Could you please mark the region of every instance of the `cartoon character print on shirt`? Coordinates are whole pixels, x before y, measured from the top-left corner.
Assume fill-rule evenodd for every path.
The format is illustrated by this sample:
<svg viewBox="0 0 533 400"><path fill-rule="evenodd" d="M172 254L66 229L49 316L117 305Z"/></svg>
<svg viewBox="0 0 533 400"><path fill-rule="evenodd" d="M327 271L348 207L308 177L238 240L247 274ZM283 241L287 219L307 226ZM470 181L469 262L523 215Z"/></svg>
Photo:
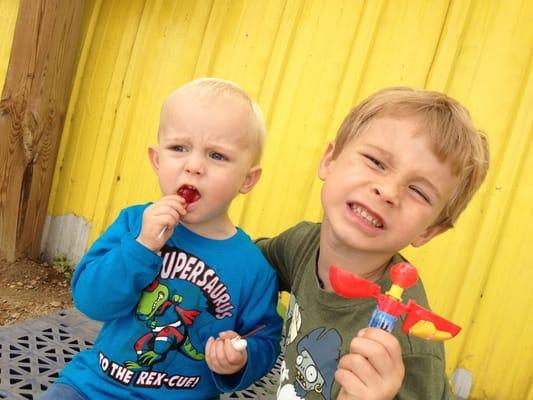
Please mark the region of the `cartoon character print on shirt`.
<svg viewBox="0 0 533 400"><path fill-rule="evenodd" d="M196 310L185 310L179 306L183 299L178 293L169 298L169 288L156 279L144 290L136 310L137 318L145 323L150 330L136 341L134 347L137 354L137 361L126 360L125 367L131 370L137 370L143 367L150 367L155 364L164 361L171 350L178 350L193 360L204 360L204 355L195 349L189 338L187 327L191 325L196 317L200 312Z"/></svg>
<svg viewBox="0 0 533 400"><path fill-rule="evenodd" d="M296 378L295 389L297 394L302 397L309 392L313 391L322 395L325 400L329 400L331 395L331 389L334 379L334 374L337 368L340 352L341 338L337 330L333 329L327 330L321 327L313 330L298 342L297 347L298 354L296 358Z"/></svg>
<svg viewBox="0 0 533 400"><path fill-rule="evenodd" d="M296 394L295 390L294 385L288 383L284 384L282 383L289 380L289 371L286 366L286 362L284 359L281 364L280 375L280 385L277 391L277 400L300 400L303 398Z"/></svg>
<svg viewBox="0 0 533 400"><path fill-rule="evenodd" d="M312 330L295 344L297 352L295 365L288 367L285 360L282 362L280 374L280 384L277 394L278 400L297 400L304 399L310 392L327 400L331 399L331 390L340 355L340 347L343 339L335 328L327 330L323 326ZM302 313L295 296L291 294L286 320L286 346L297 340L302 323ZM290 367L295 380L290 383Z"/></svg>
<svg viewBox="0 0 533 400"><path fill-rule="evenodd" d="M234 309L229 292L226 286L221 280L216 271L199 258L180 249L164 247L162 251L163 264L158 278L170 281L178 280L183 282L187 282L190 288L195 290L194 294L200 292L205 300L203 304L211 319L213 317L218 320L233 316L232 310Z"/></svg>
<svg viewBox="0 0 533 400"><path fill-rule="evenodd" d="M280 376L280 385L277 396L278 400L291 400L304 399L308 394L312 392L326 400L331 400L331 390L334 380L334 374L337 368L340 353L341 337L336 329L325 330L322 326L313 330L307 335L302 338L297 344L297 355L294 367L295 380L292 384L283 382L290 380L289 375L289 369L283 361Z"/></svg>
<svg viewBox="0 0 533 400"><path fill-rule="evenodd" d="M298 334L301 326L302 318L300 313L300 309L295 297L292 293L290 297L289 305L286 316L286 331L285 344L287 345L293 342Z"/></svg>
<svg viewBox="0 0 533 400"><path fill-rule="evenodd" d="M156 389L164 386L175 389L191 389L197 386L202 378L200 375L189 375L190 365L183 360L201 361L206 358L201 351L208 337L218 330L219 321L233 316L234 305L226 285L216 271L199 258L180 249L165 247L161 252L163 263L158 275L142 292L134 312L138 324L132 337L131 348L136 356L119 362L100 352L99 363L103 373L122 384ZM168 373L170 365L174 371L180 371L183 364L183 372L171 375Z"/></svg>

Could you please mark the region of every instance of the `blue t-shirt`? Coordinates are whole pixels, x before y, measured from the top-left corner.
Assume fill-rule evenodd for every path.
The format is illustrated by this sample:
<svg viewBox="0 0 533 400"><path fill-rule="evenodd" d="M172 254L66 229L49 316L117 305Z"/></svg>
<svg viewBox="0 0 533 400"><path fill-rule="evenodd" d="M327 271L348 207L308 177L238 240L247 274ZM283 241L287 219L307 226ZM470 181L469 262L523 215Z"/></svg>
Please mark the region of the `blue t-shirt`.
<svg viewBox="0 0 533 400"><path fill-rule="evenodd" d="M76 268L72 282L73 297L76 307L91 318L105 322L92 349L80 353L62 370L58 382L69 384L91 399L144 398L204 399L217 397L219 393L244 389L268 372L272 367L279 352L279 340L281 320L276 311L278 292L275 272L249 237L240 228L232 237L222 240L208 239L194 233L182 225L176 227L173 234L159 254L154 253L136 241L141 228L142 214L147 205L125 208L116 220L94 244ZM204 359L205 345L209 337L217 337L220 331L233 330L242 335L263 324L267 326L264 330L248 338L248 362L242 372L226 376L211 373Z"/></svg>

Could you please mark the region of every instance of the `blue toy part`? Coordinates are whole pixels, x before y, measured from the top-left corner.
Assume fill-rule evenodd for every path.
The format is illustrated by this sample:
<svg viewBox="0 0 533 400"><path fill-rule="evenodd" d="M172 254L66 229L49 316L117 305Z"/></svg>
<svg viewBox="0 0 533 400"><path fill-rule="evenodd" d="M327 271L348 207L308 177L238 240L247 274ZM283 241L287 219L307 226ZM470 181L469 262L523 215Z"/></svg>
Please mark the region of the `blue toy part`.
<svg viewBox="0 0 533 400"><path fill-rule="evenodd" d="M396 321L398 318L381 310L376 306L369 322L368 326L377 328L385 330L388 332L392 332Z"/></svg>

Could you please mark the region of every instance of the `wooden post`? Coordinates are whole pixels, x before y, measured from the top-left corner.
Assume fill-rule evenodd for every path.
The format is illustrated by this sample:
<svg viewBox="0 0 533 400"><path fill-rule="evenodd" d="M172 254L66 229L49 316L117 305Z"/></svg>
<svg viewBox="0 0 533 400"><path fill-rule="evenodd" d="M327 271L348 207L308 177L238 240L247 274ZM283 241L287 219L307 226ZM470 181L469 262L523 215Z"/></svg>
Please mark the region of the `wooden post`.
<svg viewBox="0 0 533 400"><path fill-rule="evenodd" d="M72 86L80 37L83 13L83 0L21 0L14 35L9 65L0 103L0 255L11 261L20 256L38 257L43 227L60 139Z"/></svg>

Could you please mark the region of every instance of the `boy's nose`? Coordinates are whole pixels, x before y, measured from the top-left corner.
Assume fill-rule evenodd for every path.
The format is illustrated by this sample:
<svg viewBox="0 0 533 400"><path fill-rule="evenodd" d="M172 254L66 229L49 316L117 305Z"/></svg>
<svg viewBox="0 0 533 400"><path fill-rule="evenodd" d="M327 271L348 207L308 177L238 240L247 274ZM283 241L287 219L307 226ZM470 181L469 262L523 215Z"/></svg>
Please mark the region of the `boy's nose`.
<svg viewBox="0 0 533 400"><path fill-rule="evenodd" d="M376 184L373 188L373 193L375 194L388 204L392 206L398 205L399 201L399 190L396 185L390 184L379 184L381 185Z"/></svg>
<svg viewBox="0 0 533 400"><path fill-rule="evenodd" d="M200 157L191 156L187 161L187 162L185 166L185 172L189 174L196 175L200 175L204 173L204 167L203 163L200 159Z"/></svg>

